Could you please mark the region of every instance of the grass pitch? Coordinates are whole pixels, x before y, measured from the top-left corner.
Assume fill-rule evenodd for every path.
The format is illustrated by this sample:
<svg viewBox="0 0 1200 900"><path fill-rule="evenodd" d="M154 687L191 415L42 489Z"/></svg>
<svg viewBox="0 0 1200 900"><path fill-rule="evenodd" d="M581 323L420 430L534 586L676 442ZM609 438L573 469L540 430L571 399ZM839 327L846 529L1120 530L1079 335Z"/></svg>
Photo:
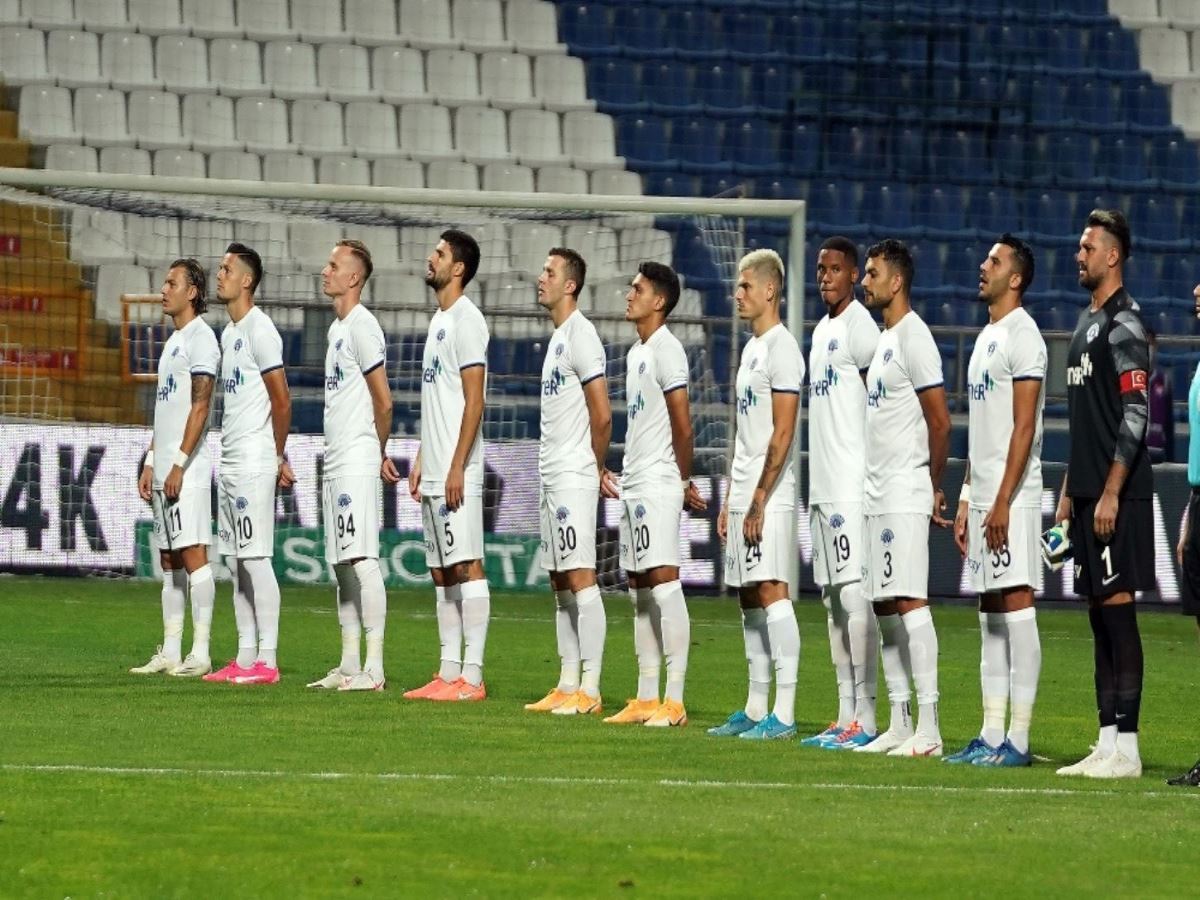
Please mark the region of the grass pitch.
<svg viewBox="0 0 1200 900"><path fill-rule="evenodd" d="M1194 761L1200 742L1195 708L1200 657L1194 624L1174 614L1142 615L1147 677L1142 719L1143 780L1110 783L1058 778L1053 768L1084 755L1095 733L1090 630L1079 609L1042 610L1043 673L1034 722L1034 751L1049 760L1026 770L995 771L801 748L794 742L753 745L703 734L744 701L745 667L736 602L715 599L692 600L693 642L687 701L691 725L665 731L524 713L520 704L543 695L558 676L550 596L495 596L488 652L488 702L458 706L405 702L401 690L425 681L435 664L437 642L431 592L392 592L386 657L390 687L382 694L313 693L302 686L336 662L339 640L331 589L285 589L279 686L245 688L125 674L146 659L161 635L157 585L148 582L3 578L0 582L0 897L100 897L572 896L824 895L1189 896L1200 879L1200 793L1162 784ZM949 750L966 742L979 728L978 627L973 609L938 606L943 730ZM810 600L797 604L803 642L798 718L805 735L822 728L837 704L821 607ZM603 690L609 712L632 694L636 681L629 602L612 596ZM221 585L214 625L215 657L232 655L235 639L228 585Z"/></svg>

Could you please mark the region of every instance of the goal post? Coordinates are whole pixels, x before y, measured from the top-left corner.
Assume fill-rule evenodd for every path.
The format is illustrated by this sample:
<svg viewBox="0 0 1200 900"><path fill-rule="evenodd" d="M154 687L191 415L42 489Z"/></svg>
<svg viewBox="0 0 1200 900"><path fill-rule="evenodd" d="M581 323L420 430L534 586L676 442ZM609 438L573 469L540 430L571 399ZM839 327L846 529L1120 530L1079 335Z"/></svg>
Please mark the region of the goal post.
<svg viewBox="0 0 1200 900"><path fill-rule="evenodd" d="M396 407L395 448L402 455L414 444L419 414L421 348L434 302L423 282L424 261L444 227L459 227L476 235L483 255L479 272L467 291L483 310L492 334L484 438L491 448L485 527L498 544L515 535L536 536L536 463L536 445L541 364L552 325L536 301L535 280L550 246L564 245L580 251L589 265L580 307L596 324L606 347L610 395L624 395L624 356L637 334L624 317L624 294L640 260L656 259L679 271L685 294L669 321L689 352L697 472L714 501L726 475L733 436L732 397L739 350L747 335L732 305L737 259L752 246L770 246L786 258L786 324L802 343L804 325L805 209L800 201L455 191L0 169L0 202L44 209L61 233L47 239L84 274L79 289L95 299L87 324L94 343L106 331L111 344L82 355L83 363L112 364L113 371L83 368L80 381L108 385L92 427L150 423L156 357L168 332L155 294L170 259L195 255L210 272L208 321L219 331L227 319L215 296L215 269L227 243L237 239L258 250L266 273L255 299L275 321L284 339L297 436L320 434L325 333L333 313L320 291L319 274L336 239L361 238L374 256L375 271L363 296L388 336L388 370ZM681 529L703 556L687 575L692 585L723 588L723 570L715 546L715 512ZM607 588L618 585L615 509L600 509L602 580ZM297 528L319 528L314 486L298 483L299 495L286 501ZM385 500L384 524L406 534L420 528L406 494ZM608 463L619 466L626 411L614 405L614 443ZM799 479L803 429L798 421L792 463ZM63 403L66 418L80 425L80 404ZM0 419L17 423L24 418L0 407ZM214 402L214 432L220 425L220 399ZM798 553L792 591L798 595ZM127 561L112 570L137 569ZM0 364L0 383L11 374Z"/></svg>

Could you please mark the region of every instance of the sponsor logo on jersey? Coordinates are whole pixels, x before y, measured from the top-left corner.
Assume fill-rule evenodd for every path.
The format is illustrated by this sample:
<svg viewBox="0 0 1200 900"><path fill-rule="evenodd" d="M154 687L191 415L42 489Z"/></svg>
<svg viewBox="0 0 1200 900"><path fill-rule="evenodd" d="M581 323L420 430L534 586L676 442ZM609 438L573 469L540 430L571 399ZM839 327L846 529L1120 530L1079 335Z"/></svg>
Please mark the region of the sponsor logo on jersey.
<svg viewBox="0 0 1200 900"><path fill-rule="evenodd" d="M556 345L554 349L554 354L556 358L562 355L565 349L565 345L561 342Z"/></svg>
<svg viewBox="0 0 1200 900"><path fill-rule="evenodd" d="M881 378L877 377L874 390L868 390L868 406L872 408L878 408L882 400L885 400L887 395L886 389Z"/></svg>
<svg viewBox="0 0 1200 900"><path fill-rule="evenodd" d="M235 501L235 508L239 511L245 511L249 505L249 502L247 498L243 496L238 496Z"/></svg>
<svg viewBox="0 0 1200 900"><path fill-rule="evenodd" d="M326 376L326 390L337 390L345 376L340 364L335 361L332 374Z"/></svg>
<svg viewBox="0 0 1200 900"><path fill-rule="evenodd" d="M627 415L630 422L636 419L638 412L645 408L645 402L642 392L638 390L634 403L627 406Z"/></svg>
<svg viewBox="0 0 1200 900"><path fill-rule="evenodd" d="M754 357L756 358L751 359L748 365L749 371L754 371L758 363L758 357Z"/></svg>
<svg viewBox="0 0 1200 900"><path fill-rule="evenodd" d="M237 338L234 344L233 351L237 352L241 350L243 345L243 341L241 338Z"/></svg>
<svg viewBox="0 0 1200 900"><path fill-rule="evenodd" d="M423 370L422 377L422 381L428 384L432 384L436 383L437 378L442 374L443 368L439 357L435 355L432 360L430 365Z"/></svg>
<svg viewBox="0 0 1200 900"><path fill-rule="evenodd" d="M885 350L882 358L882 362L885 366L890 362L893 357L893 352L891 348Z"/></svg>
<svg viewBox="0 0 1200 900"><path fill-rule="evenodd" d="M757 405L757 397L750 386L747 386L737 401L739 414L748 414L750 408Z"/></svg>
<svg viewBox="0 0 1200 900"><path fill-rule="evenodd" d="M1086 333L1086 342L1090 344L1098 336L1100 329L1100 323L1092 323L1089 327Z"/></svg>
<svg viewBox="0 0 1200 900"><path fill-rule="evenodd" d="M334 347L335 351L340 351L344 343L343 339L339 338L335 343Z"/></svg>
<svg viewBox="0 0 1200 900"><path fill-rule="evenodd" d="M989 371L985 369L982 375L981 381L977 383L968 383L968 391L969 399L975 401L984 401L988 392L994 390L996 386L996 382L990 375Z"/></svg>
<svg viewBox="0 0 1200 900"><path fill-rule="evenodd" d="M341 493L337 499L337 504L340 509L347 509L352 503L352 497L347 493Z"/></svg>
<svg viewBox="0 0 1200 900"><path fill-rule="evenodd" d="M895 535L891 529L884 529L880 536L881 541L885 546L889 545L894 541Z"/></svg>
<svg viewBox="0 0 1200 900"><path fill-rule="evenodd" d="M172 358L176 357L179 353L180 348L177 345L176 347L172 349L172 351L170 355Z"/></svg>
<svg viewBox="0 0 1200 900"><path fill-rule="evenodd" d="M556 365L552 371L550 377L542 381L543 396L547 397L558 395L560 389L566 380Z"/></svg>
<svg viewBox="0 0 1200 900"><path fill-rule="evenodd" d="M994 354L998 346L997 341L991 341L988 345L986 349L986 353L989 357Z"/></svg>
<svg viewBox="0 0 1200 900"><path fill-rule="evenodd" d="M235 366L232 376L225 380L224 387L225 394L236 394L238 387L242 386L245 382L243 374L239 366Z"/></svg>
<svg viewBox="0 0 1200 900"><path fill-rule="evenodd" d="M635 516L638 520L644 518L646 514L646 510L645 506L640 502L635 509Z"/></svg>
<svg viewBox="0 0 1200 900"><path fill-rule="evenodd" d="M840 514L836 513L829 518L829 524L832 529L837 530L841 528L845 523L844 517Z"/></svg>
<svg viewBox="0 0 1200 900"><path fill-rule="evenodd" d="M439 342L444 341L446 334L444 327L437 332L436 337L436 341Z"/></svg>
<svg viewBox="0 0 1200 900"><path fill-rule="evenodd" d="M814 396L827 396L830 392L840 381L840 377L831 364L826 366L823 378L812 383L811 387L811 391Z"/></svg>
<svg viewBox="0 0 1200 900"><path fill-rule="evenodd" d="M561 506L556 510L555 515L557 521L562 522L566 521L569 517L570 513L568 508L564 506Z"/></svg>
<svg viewBox="0 0 1200 900"><path fill-rule="evenodd" d="M178 389L178 384L173 374L168 374L166 381L157 391L157 398L159 402L166 402L174 392Z"/></svg>
<svg viewBox="0 0 1200 900"><path fill-rule="evenodd" d="M971 571L973 573L977 574L982 568L981 562L977 559L969 557L967 559L967 564Z"/></svg>
<svg viewBox="0 0 1200 900"><path fill-rule="evenodd" d="M1067 386L1081 386L1085 383L1085 379L1090 378L1093 372L1093 367L1089 353L1085 352L1081 355L1080 364L1077 366L1071 366L1067 368Z"/></svg>
<svg viewBox="0 0 1200 900"><path fill-rule="evenodd" d="M219 539L225 543L232 543L233 537L232 533L226 528L223 527L219 529Z"/></svg>

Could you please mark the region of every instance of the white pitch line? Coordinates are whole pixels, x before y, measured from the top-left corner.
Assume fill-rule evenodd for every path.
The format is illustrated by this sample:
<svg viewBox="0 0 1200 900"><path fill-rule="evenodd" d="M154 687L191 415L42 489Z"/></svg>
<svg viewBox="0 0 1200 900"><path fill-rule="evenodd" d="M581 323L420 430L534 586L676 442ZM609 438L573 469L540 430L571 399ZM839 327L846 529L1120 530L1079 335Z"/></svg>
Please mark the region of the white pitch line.
<svg viewBox="0 0 1200 900"><path fill-rule="evenodd" d="M587 778L560 776L518 776L487 774L478 775L449 773L300 771L206 768L101 766L77 764L0 764L1 772L44 774L82 774L154 777L204 777L238 779L266 779L316 781L358 780L384 782L473 782L498 785L513 784L556 786L592 786L681 788L685 789L907 792L927 792L944 794L1075 797L1107 796L1200 799L1200 792L1183 789L1175 791L1148 790L1136 793L1104 789L1074 790L1066 788L1002 787L995 786L905 785L835 782L800 783L680 779Z"/></svg>

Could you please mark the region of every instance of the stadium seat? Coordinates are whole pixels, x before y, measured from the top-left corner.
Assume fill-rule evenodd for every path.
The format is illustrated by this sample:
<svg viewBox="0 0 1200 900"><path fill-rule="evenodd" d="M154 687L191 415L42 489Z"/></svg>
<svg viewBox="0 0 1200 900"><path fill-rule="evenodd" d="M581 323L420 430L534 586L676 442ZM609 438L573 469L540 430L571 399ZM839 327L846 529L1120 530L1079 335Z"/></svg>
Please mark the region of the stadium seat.
<svg viewBox="0 0 1200 900"><path fill-rule="evenodd" d="M99 171L96 148L74 144L52 144L46 148L45 157L45 168L49 170L65 171L94 172Z"/></svg>
<svg viewBox="0 0 1200 900"><path fill-rule="evenodd" d="M144 89L131 91L128 96L128 124L130 137L140 145L151 149L166 148L185 148L189 142L181 132L179 96L175 93Z"/></svg>
<svg viewBox="0 0 1200 900"><path fill-rule="evenodd" d="M21 88L18 101L19 114L18 125L20 135L36 144L49 144L60 140L65 142L77 139L71 107L71 92L65 88L41 84L28 84Z"/></svg>
<svg viewBox="0 0 1200 900"><path fill-rule="evenodd" d="M542 54L534 59L533 80L535 97L548 109L561 112L575 109L594 109L594 103L588 99L584 65L581 59L564 55Z"/></svg>
<svg viewBox="0 0 1200 900"><path fill-rule="evenodd" d="M1108 78L1072 79L1067 96L1067 107L1077 124L1108 126L1114 123L1115 109L1114 86Z"/></svg>
<svg viewBox="0 0 1200 900"><path fill-rule="evenodd" d="M545 0L508 0L505 6L505 33L509 41L513 42L519 51L534 53L545 52L563 47L558 41L557 15L554 4Z"/></svg>
<svg viewBox="0 0 1200 900"><path fill-rule="evenodd" d="M618 41L631 57L643 57L661 50L666 41L663 23L664 11L650 4L642 2L627 2L613 5L613 32Z"/></svg>
<svg viewBox="0 0 1200 900"><path fill-rule="evenodd" d="M237 25L250 40L264 41L294 37L295 31L289 26L289 12L287 0L236 0L236 17Z"/></svg>
<svg viewBox="0 0 1200 900"><path fill-rule="evenodd" d="M401 149L411 157L424 161L453 156L450 112L446 107L423 104L406 104L401 108L399 126Z"/></svg>
<svg viewBox="0 0 1200 900"><path fill-rule="evenodd" d="M100 72L98 35L81 31L53 30L47 36L47 71L62 87L97 87L107 82Z"/></svg>
<svg viewBox="0 0 1200 900"><path fill-rule="evenodd" d="M887 135L875 124L835 124L829 136L830 153L825 166L829 171L846 175L875 176L886 174L889 170L885 148Z"/></svg>
<svg viewBox="0 0 1200 900"><path fill-rule="evenodd" d="M545 110L517 109L509 114L510 151L523 164L533 166L561 164L565 162L562 150L562 139L560 129L560 116L556 113Z"/></svg>
<svg viewBox="0 0 1200 900"><path fill-rule="evenodd" d="M472 192L480 190L479 168L474 164L455 160L436 160L429 163L427 174L428 187L432 189Z"/></svg>
<svg viewBox="0 0 1200 900"><path fill-rule="evenodd" d="M347 226L345 237L362 240L368 247L371 253L373 265L382 272L396 272L402 269L399 256L399 230L389 225L357 225ZM400 305L401 299L407 292L388 291L382 294L372 295L377 305ZM414 314L420 316L420 310Z"/></svg>
<svg viewBox="0 0 1200 900"><path fill-rule="evenodd" d="M812 186L808 200L808 222L826 233L840 232L852 237L866 235L868 227L863 220L858 199L859 188L851 183L841 183L834 181L823 181Z"/></svg>
<svg viewBox="0 0 1200 900"><path fill-rule="evenodd" d="M686 119L676 119L672 128L671 155L680 161L683 170L697 174L715 171L730 172L733 165L722 155L722 123L717 119L709 117L695 117Z"/></svg>
<svg viewBox="0 0 1200 900"><path fill-rule="evenodd" d="M74 23L74 9L72 0L21 0L20 9L20 16L22 20L28 20L32 27L47 30L64 27L71 27Z"/></svg>
<svg viewBox="0 0 1200 900"><path fill-rule="evenodd" d="M364 47L341 43L325 43L319 49L317 55L317 82L332 100L345 101L374 98L375 93L371 87L369 52Z"/></svg>
<svg viewBox="0 0 1200 900"><path fill-rule="evenodd" d="M1200 135L1200 81L1183 81L1172 84L1171 95L1171 120L1182 129L1189 138L1195 138Z"/></svg>
<svg viewBox="0 0 1200 900"><path fill-rule="evenodd" d="M520 222L514 224L510 231L510 257L512 270L527 276L535 276L541 272L550 248L563 245L562 229L557 225L540 222Z"/></svg>
<svg viewBox="0 0 1200 900"><path fill-rule="evenodd" d="M814 122L800 120L791 126L790 131L784 136L785 154L790 172L800 176L818 173L820 167L821 147L821 134L819 126Z"/></svg>
<svg viewBox="0 0 1200 900"><path fill-rule="evenodd" d="M1139 56L1143 67L1159 80L1175 79L1189 75L1191 71L1187 32L1168 28L1145 28L1138 33Z"/></svg>
<svg viewBox="0 0 1200 900"><path fill-rule="evenodd" d="M547 193L582 194L588 193L589 176L585 171L565 166L544 166L536 170L535 179L535 191ZM603 174L620 170L596 170L593 177Z"/></svg>
<svg viewBox="0 0 1200 900"><path fill-rule="evenodd" d="M183 31L179 0L128 0L128 20L132 23L136 23L139 31L152 35L179 33Z"/></svg>
<svg viewBox="0 0 1200 900"><path fill-rule="evenodd" d="M125 110L125 93L104 88L79 88L74 94L74 122L76 130L86 143L96 146L128 146L134 142L127 124Z"/></svg>
<svg viewBox="0 0 1200 900"><path fill-rule="evenodd" d="M317 84L314 46L308 43L291 41L271 41L265 45L263 56L263 68L267 85L271 85L271 92L284 99L324 98L326 92Z"/></svg>
<svg viewBox="0 0 1200 900"><path fill-rule="evenodd" d="M479 244L481 257L478 272L481 278L507 273L509 266L509 250L507 226L499 222L488 222L481 224L464 225L464 230L471 234Z"/></svg>
<svg viewBox="0 0 1200 900"><path fill-rule="evenodd" d="M1154 140L1152 155L1153 165L1153 174L1168 186L1191 186L1200 180L1200 165L1197 160L1197 152L1195 144L1180 137L1176 134L1168 134Z"/></svg>
<svg viewBox="0 0 1200 900"><path fill-rule="evenodd" d="M500 191L531 192L535 191L533 170L528 167L516 164L504 162L492 162L482 166L481 185L484 191Z"/></svg>
<svg viewBox="0 0 1200 900"><path fill-rule="evenodd" d="M233 0L182 0L181 7L183 28L197 37L209 39L233 39L242 37L242 29L237 26Z"/></svg>
<svg viewBox="0 0 1200 900"><path fill-rule="evenodd" d="M291 105L291 139L301 152L312 154L335 153L343 151L346 146L341 104L333 101L321 100L296 100Z"/></svg>
<svg viewBox="0 0 1200 900"><path fill-rule="evenodd" d="M874 227L899 236L909 236L904 233L911 231L913 226L913 205L912 190L908 185L900 183L888 184L884 183L864 190L862 210L862 217Z"/></svg>
<svg viewBox="0 0 1200 900"><path fill-rule="evenodd" d="M451 30L452 23L449 0L400 0L399 9L399 33L412 46L425 49L452 47L457 45Z"/></svg>
<svg viewBox="0 0 1200 900"><path fill-rule="evenodd" d="M208 165L208 170L210 178L256 181L263 180L261 158L257 154L235 150L215 151L209 156Z"/></svg>
<svg viewBox="0 0 1200 900"><path fill-rule="evenodd" d="M406 188L425 188L424 171L422 164L416 161L389 156L376 159L372 164L372 185L379 186ZM392 124L393 136L395 129L394 118Z"/></svg>
<svg viewBox="0 0 1200 900"><path fill-rule="evenodd" d="M618 134L618 143L623 153L633 167L640 171L652 171L677 168L678 161L671 157L668 145L667 119L652 115L627 115L619 118L617 122Z"/></svg>
<svg viewBox="0 0 1200 900"><path fill-rule="evenodd" d="M372 54L372 86L384 99L396 102L427 99L428 95L426 90L424 57L420 51L407 47L377 47Z"/></svg>
<svg viewBox="0 0 1200 900"><path fill-rule="evenodd" d="M206 177L206 167L204 154L189 150L164 148L153 151L153 171L155 175L200 178Z"/></svg>
<svg viewBox="0 0 1200 900"><path fill-rule="evenodd" d="M230 97L195 94L189 94L183 98L182 113L182 136L196 149L207 152L225 149L240 149L241 143L236 136L234 124L234 102Z"/></svg>
<svg viewBox="0 0 1200 900"><path fill-rule="evenodd" d="M1070 131L1039 136L1032 144L1033 160L1031 181L1035 183L1054 183L1067 189L1096 183L1095 150L1091 135L1084 132Z"/></svg>
<svg viewBox="0 0 1200 900"><path fill-rule="evenodd" d="M134 252L138 265L154 268L167 265L181 256L179 220L160 216L142 216L135 214L125 215L125 240L130 250Z"/></svg>
<svg viewBox="0 0 1200 900"><path fill-rule="evenodd" d="M978 238L985 241L990 240L1007 231L1021 231L1021 215L1013 192L1005 188L980 186L972 189L968 210L968 219Z"/></svg>
<svg viewBox="0 0 1200 900"><path fill-rule="evenodd" d="M316 182L316 170L314 158L301 154L276 151L263 154L263 176L266 181L311 184Z"/></svg>
<svg viewBox="0 0 1200 900"><path fill-rule="evenodd" d="M1147 152L1146 141L1136 135L1118 136L1104 140L1097 157L1100 173L1105 179L1108 186L1115 190L1125 190L1153 186L1147 165Z"/></svg>
<svg viewBox="0 0 1200 900"><path fill-rule="evenodd" d="M664 113L681 110L698 111L701 105L698 97L693 88L694 71L692 66L676 62L649 62L642 68L642 96L652 113ZM619 64L628 67L628 63L623 61Z"/></svg>
<svg viewBox="0 0 1200 900"><path fill-rule="evenodd" d="M1078 239L1078 223L1073 221L1072 206L1069 195L1064 192L1050 190L1044 191L1031 190L1025 194L1022 217L1025 231L1031 234L1036 242L1057 245L1074 245Z"/></svg>
<svg viewBox="0 0 1200 900"><path fill-rule="evenodd" d="M155 81L152 43L148 35L122 32L108 32L101 36L101 78L116 88L124 90L155 86Z"/></svg>
<svg viewBox="0 0 1200 900"><path fill-rule="evenodd" d="M475 53L458 49L439 48L428 51L426 62L426 81L431 92L440 100L454 106L460 106L473 103L482 104L487 101L480 91L480 80L478 68L478 57Z"/></svg>
<svg viewBox="0 0 1200 900"><path fill-rule="evenodd" d="M118 265L131 262L133 256L125 239L125 227L124 218L120 212L82 207L70 212L70 255L72 259L85 265Z"/></svg>
<svg viewBox="0 0 1200 900"><path fill-rule="evenodd" d="M725 140L725 154L734 164L734 171L740 174L759 174L775 170L780 167L778 127L757 117L731 122L726 125Z"/></svg>
<svg viewBox="0 0 1200 900"><path fill-rule="evenodd" d="M1062 79L1056 76L1045 75L1033 77L1030 82L1031 112L1031 122L1038 125L1059 125L1065 118L1066 93L1067 85Z"/></svg>
<svg viewBox="0 0 1200 900"><path fill-rule="evenodd" d="M1179 226L1179 212L1175 197L1146 193L1134 194L1132 205L1128 212L1131 230L1140 245L1157 245L1154 249L1163 249L1168 246L1181 251L1190 245L1190 238L1181 240Z"/></svg>
<svg viewBox="0 0 1200 900"><path fill-rule="evenodd" d="M95 285L95 314L98 319L114 322L121 322L121 311L120 297L124 294L148 294L151 290L150 273L146 268L126 262L100 265L97 270Z"/></svg>
<svg viewBox="0 0 1200 900"><path fill-rule="evenodd" d="M784 112L793 101L792 68L783 63L771 62L762 62L753 66L751 75L752 95L754 102L760 109L771 112Z"/></svg>
<svg viewBox="0 0 1200 900"><path fill-rule="evenodd" d="M1112 15L1118 18L1126 28L1140 28L1154 26L1163 22L1159 15L1159 0L1109 0L1109 10ZM1168 14L1167 21L1172 21Z"/></svg>
<svg viewBox="0 0 1200 900"><path fill-rule="evenodd" d="M641 112L645 110L647 105L641 98L641 73L637 67L624 60L607 57L598 57L586 61L587 96L593 98L598 108L609 113Z"/></svg>
<svg viewBox="0 0 1200 900"><path fill-rule="evenodd" d="M367 158L384 157L397 154L398 143L395 107L386 103L359 101L345 104L345 128L347 144L355 149L356 154Z"/></svg>
<svg viewBox="0 0 1200 900"><path fill-rule="evenodd" d="M617 43L614 37L613 27L608 15L608 7L600 3L571 2L557 5L560 31L563 40L568 46L572 55L587 56L616 51Z"/></svg>
<svg viewBox="0 0 1200 900"><path fill-rule="evenodd" d="M616 232L609 227L588 223L567 225L564 235L565 245L576 249L588 263L589 276L597 283L620 274L618 262L619 245Z"/></svg>
<svg viewBox="0 0 1200 900"><path fill-rule="evenodd" d="M332 3L327 0L290 0L290 29L298 33L300 40L312 43L318 43L328 40L344 39L347 35L358 39L359 31L351 22L352 11L363 5L361 0L347 0L343 3ZM386 23L380 23L378 28L368 30L368 35L387 33L395 36L395 21L393 12L390 30L386 28ZM346 8L347 20L344 32L342 25L342 5Z"/></svg>
<svg viewBox="0 0 1200 900"><path fill-rule="evenodd" d="M128 31L133 29L134 25L131 21L124 0L75 0L75 19L87 30L99 33L114 31Z"/></svg>
<svg viewBox="0 0 1200 900"><path fill-rule="evenodd" d="M268 93L264 80L259 44L255 41L223 38L211 40L209 51L209 77L214 86L227 96L242 97L253 95L264 95Z"/></svg>
<svg viewBox="0 0 1200 900"><path fill-rule="evenodd" d="M106 146L101 149L99 156L99 172L136 175L152 175L152 164L149 151L142 149L125 146Z"/></svg>
<svg viewBox="0 0 1200 900"><path fill-rule="evenodd" d="M1122 116L1127 123L1154 129L1164 129L1171 125L1171 115L1167 87L1152 83L1146 76L1134 79L1125 79L1122 91L1120 108Z"/></svg>
<svg viewBox="0 0 1200 900"><path fill-rule="evenodd" d="M542 106L541 101L534 96L530 58L524 54L493 51L482 54L480 68L482 94L491 105L501 109L536 108Z"/></svg>
<svg viewBox="0 0 1200 900"><path fill-rule="evenodd" d="M345 34L342 39L351 38L357 43L369 46L375 46L402 42L403 38L397 31L397 15L396 4L387 0L348 0L345 4Z"/></svg>
<svg viewBox="0 0 1200 900"><path fill-rule="evenodd" d="M966 215L967 201L965 188L955 186L941 186L933 185L925 188L914 201L915 205L916 221L923 224L930 236L940 239L950 239L966 228Z"/></svg>
<svg viewBox="0 0 1200 900"><path fill-rule="evenodd" d="M684 59L706 62L722 58L726 54L717 46L714 16L710 10L693 6L684 5L675 7L669 14L671 25L664 30L667 46L673 48L677 56Z"/></svg>
<svg viewBox="0 0 1200 900"><path fill-rule="evenodd" d="M454 113L454 145L457 152L472 163L483 164L488 162L509 160L510 156L508 147L507 120L504 112L495 108L475 106L459 107Z"/></svg>
<svg viewBox="0 0 1200 900"><path fill-rule="evenodd" d="M238 141L246 146L248 151L262 153L277 149L289 149L294 144L289 139L287 107L283 100L258 96L240 97L235 104L235 131Z"/></svg>
<svg viewBox="0 0 1200 900"><path fill-rule="evenodd" d="M705 109L714 112L749 111L752 102L748 88L745 70L742 66L727 61L709 66L705 65L697 68L696 87Z"/></svg>
<svg viewBox="0 0 1200 900"><path fill-rule="evenodd" d="M799 179L789 176L772 176L758 179L753 190L753 196L763 199L803 199L807 193L807 185Z"/></svg>
<svg viewBox="0 0 1200 900"><path fill-rule="evenodd" d="M47 68L45 37L41 30L21 27L0 27L0 67L6 83L14 85L39 82L51 82L53 79Z"/></svg>
<svg viewBox="0 0 1200 900"><path fill-rule="evenodd" d="M208 92L213 90L208 70L207 48L204 41L193 37L177 35L162 35L155 39L155 66L156 77L168 90L184 93Z"/></svg>
<svg viewBox="0 0 1200 900"><path fill-rule="evenodd" d="M317 162L317 178L320 183L335 184L355 186L371 184L371 171L369 161L362 158L339 154L321 156Z"/></svg>
<svg viewBox="0 0 1200 900"><path fill-rule="evenodd" d="M642 261L655 261L671 266L673 253L672 237L668 232L648 227L624 228L619 235L620 265L623 272L634 272Z"/></svg>
<svg viewBox="0 0 1200 900"><path fill-rule="evenodd" d="M181 255L204 259L219 259L224 255L225 249L234 239L234 227L232 221L225 219L203 219L186 217L181 220L180 227Z"/></svg>
<svg viewBox="0 0 1200 900"><path fill-rule="evenodd" d="M451 20L453 36L467 49L479 52L508 49L511 45L511 41L505 39L502 4L499 0L452 0Z"/></svg>
<svg viewBox="0 0 1200 900"><path fill-rule="evenodd" d="M638 173L621 169L600 169L592 173L590 182L591 186L591 193L600 195L615 196L639 196L643 194L641 179Z"/></svg>

